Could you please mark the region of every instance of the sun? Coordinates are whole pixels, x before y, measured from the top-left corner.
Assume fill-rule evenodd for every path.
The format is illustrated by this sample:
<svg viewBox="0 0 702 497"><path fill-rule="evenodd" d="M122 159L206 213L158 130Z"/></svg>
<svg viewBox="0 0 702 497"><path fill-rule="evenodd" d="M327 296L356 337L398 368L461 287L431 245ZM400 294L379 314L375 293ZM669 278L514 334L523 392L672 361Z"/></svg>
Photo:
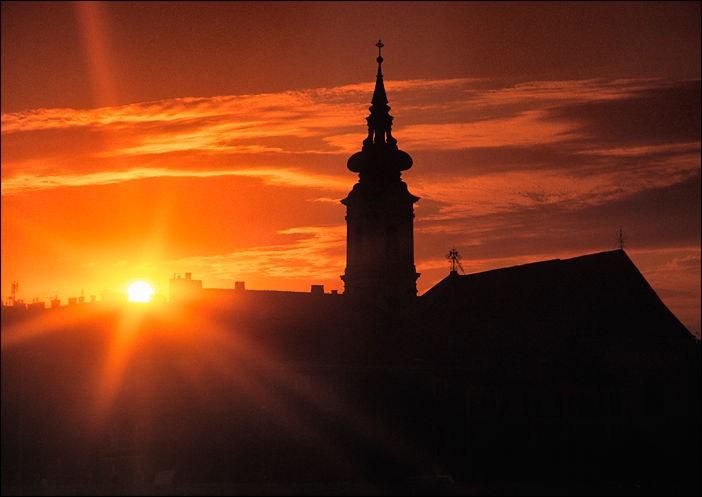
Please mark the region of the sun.
<svg viewBox="0 0 702 497"><path fill-rule="evenodd" d="M131 302L146 303L150 302L153 294L154 294L154 290L152 286L146 282L142 281L136 281L131 283L127 289L128 300Z"/></svg>

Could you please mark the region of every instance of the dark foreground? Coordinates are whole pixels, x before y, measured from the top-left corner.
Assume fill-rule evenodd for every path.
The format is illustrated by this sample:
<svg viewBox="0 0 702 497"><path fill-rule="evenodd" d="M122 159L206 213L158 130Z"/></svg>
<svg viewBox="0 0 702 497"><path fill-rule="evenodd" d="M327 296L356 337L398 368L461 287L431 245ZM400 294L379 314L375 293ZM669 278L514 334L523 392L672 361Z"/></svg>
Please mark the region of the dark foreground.
<svg viewBox="0 0 702 497"><path fill-rule="evenodd" d="M669 312L621 250L562 261L552 261L467 276L452 275L419 299L415 308L396 314L350 304L341 295L243 291L212 291L196 302L140 307L90 303L34 313L2 308L2 494L91 494L418 495L696 495L700 495L700 345Z"/></svg>
<svg viewBox="0 0 702 497"><path fill-rule="evenodd" d="M624 486L618 485L566 486L533 485L485 486L438 482L411 483L392 485L380 485L349 483L324 484L231 484L149 485L134 487L95 485L37 485L21 488L15 485L3 486L1 495L199 495L249 495L262 496L285 495L413 495L433 495L500 496L519 495L530 496L547 495L551 496L564 495L584 496L591 495L631 496L676 495L699 495L699 488L681 488L675 485L666 488L644 487L637 485Z"/></svg>

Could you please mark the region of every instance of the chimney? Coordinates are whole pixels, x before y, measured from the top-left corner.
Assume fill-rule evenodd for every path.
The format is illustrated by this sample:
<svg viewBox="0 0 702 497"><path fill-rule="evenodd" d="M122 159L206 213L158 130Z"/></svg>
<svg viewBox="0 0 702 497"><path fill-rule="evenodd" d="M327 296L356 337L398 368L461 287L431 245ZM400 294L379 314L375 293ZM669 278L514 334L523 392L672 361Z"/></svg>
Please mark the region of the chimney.
<svg viewBox="0 0 702 497"><path fill-rule="evenodd" d="M190 280L191 278L192 273L190 272L186 272L185 274L185 278L186 280Z"/></svg>
<svg viewBox="0 0 702 497"><path fill-rule="evenodd" d="M236 280L234 289L237 291L241 291L241 292L245 291L245 282L243 281L237 281Z"/></svg>
<svg viewBox="0 0 702 497"><path fill-rule="evenodd" d="M331 290L331 294L334 295L338 295L338 290L334 289L336 290Z"/></svg>
<svg viewBox="0 0 702 497"><path fill-rule="evenodd" d="M320 295L324 294L324 285L311 285L311 289L310 293L316 295Z"/></svg>

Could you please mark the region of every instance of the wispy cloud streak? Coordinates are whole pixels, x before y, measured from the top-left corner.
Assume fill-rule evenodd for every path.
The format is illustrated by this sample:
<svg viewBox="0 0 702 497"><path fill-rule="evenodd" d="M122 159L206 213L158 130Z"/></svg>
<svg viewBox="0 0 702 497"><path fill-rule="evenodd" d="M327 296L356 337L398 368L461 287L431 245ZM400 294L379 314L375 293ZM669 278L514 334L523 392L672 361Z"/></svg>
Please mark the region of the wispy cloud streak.
<svg viewBox="0 0 702 497"><path fill-rule="evenodd" d="M338 278L339 270L343 265L343 249L345 242L346 229L344 225L335 226L317 226L295 227L279 231L280 235L290 237L291 241L283 244L254 247L225 254L190 257L168 262L169 266L180 268L190 268L191 271L222 280L241 279L248 275L268 277L279 279L300 279L315 281Z"/></svg>
<svg viewBox="0 0 702 497"><path fill-rule="evenodd" d="M10 195L29 191L42 190L63 187L97 186L150 178L207 178L233 176L257 178L268 184L282 186L314 188L343 191L347 184L339 179L329 176L313 175L290 169L250 169L199 171L154 168L143 168L124 171L107 171L84 174L76 174L48 176L22 175L6 180L2 184L2 195Z"/></svg>

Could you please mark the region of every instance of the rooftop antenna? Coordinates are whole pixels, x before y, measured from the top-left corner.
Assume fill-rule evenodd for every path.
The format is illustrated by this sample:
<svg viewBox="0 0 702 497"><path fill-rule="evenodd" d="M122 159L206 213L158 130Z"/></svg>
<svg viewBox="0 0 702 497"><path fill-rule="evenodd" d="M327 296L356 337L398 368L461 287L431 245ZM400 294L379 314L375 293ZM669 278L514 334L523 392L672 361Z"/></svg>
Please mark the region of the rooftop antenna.
<svg viewBox="0 0 702 497"><path fill-rule="evenodd" d="M624 250L625 240L625 239L622 227L620 227L618 233L618 238L617 242L618 244L619 250Z"/></svg>
<svg viewBox="0 0 702 497"><path fill-rule="evenodd" d="M447 258L450 262L451 266L451 274L457 273L460 268L460 273L465 273L460 261L461 257L459 253L454 246L448 253Z"/></svg>
<svg viewBox="0 0 702 497"><path fill-rule="evenodd" d="M11 302L13 306L17 303L17 294L19 289L19 285L18 281L14 280L11 284L11 297L10 295Z"/></svg>

